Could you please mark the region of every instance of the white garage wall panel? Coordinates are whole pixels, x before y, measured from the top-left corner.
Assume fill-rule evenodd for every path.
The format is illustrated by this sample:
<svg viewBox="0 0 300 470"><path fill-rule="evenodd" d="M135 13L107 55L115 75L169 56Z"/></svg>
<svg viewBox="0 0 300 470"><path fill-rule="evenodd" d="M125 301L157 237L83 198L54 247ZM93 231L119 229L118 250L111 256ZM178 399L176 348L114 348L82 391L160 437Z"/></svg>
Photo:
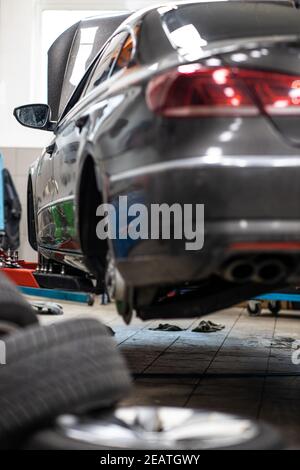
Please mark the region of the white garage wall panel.
<svg viewBox="0 0 300 470"><path fill-rule="evenodd" d="M0 100L0 146L11 147L26 147L31 146L34 141L34 146L40 146L44 144L46 140L44 135L39 132L33 131L29 131L20 127L14 120L12 113L15 106L34 100L38 93L36 93L36 82L34 79L34 66L35 43L34 39L36 31L35 17L34 12L35 0L1 0L0 35L0 55L1 59L0 80L0 87L1 91Z"/></svg>

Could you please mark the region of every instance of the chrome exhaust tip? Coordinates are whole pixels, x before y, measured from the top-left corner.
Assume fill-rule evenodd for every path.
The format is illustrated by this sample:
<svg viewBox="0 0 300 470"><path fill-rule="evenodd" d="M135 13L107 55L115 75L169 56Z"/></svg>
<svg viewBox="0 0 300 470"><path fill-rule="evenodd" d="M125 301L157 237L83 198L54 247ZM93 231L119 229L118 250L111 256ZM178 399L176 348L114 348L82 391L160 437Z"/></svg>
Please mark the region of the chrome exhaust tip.
<svg viewBox="0 0 300 470"><path fill-rule="evenodd" d="M270 259L258 264L256 270L255 281L266 284L275 284L285 279L287 275L287 268L285 264L281 260L277 259Z"/></svg>
<svg viewBox="0 0 300 470"><path fill-rule="evenodd" d="M248 282L252 281L255 275L255 267L253 263L246 260L237 260L230 263L224 270L223 274L225 279L234 282Z"/></svg>

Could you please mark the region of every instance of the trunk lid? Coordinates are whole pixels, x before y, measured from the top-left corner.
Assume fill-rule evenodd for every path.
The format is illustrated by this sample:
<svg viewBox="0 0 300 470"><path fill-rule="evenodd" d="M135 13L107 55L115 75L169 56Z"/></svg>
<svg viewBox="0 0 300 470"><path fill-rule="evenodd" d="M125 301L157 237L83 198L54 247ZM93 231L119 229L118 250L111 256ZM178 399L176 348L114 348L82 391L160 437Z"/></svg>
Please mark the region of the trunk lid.
<svg viewBox="0 0 300 470"><path fill-rule="evenodd" d="M251 49L247 48L243 48L230 53L224 53L219 56L223 64L233 68L245 68L262 72L262 81L261 85L265 90L265 94L273 94L273 101L275 105L269 110L263 110L260 103L258 103L263 114L289 143L296 146L300 145L300 41L286 41L283 39L281 43L277 38L275 43L270 42L269 44L259 45ZM269 86L264 77L270 77L273 83Z"/></svg>

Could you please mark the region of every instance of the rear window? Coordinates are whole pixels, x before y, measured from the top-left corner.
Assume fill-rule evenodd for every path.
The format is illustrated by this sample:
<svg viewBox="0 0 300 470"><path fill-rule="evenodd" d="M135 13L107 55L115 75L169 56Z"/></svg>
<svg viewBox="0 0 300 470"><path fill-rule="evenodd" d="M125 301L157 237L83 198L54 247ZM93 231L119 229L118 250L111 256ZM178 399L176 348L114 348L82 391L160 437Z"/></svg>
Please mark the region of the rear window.
<svg viewBox="0 0 300 470"><path fill-rule="evenodd" d="M208 43L218 41L230 39L263 36L300 34L300 15L299 11L289 6L285 6L267 3L255 2L224 2L220 2L191 4L183 5L179 5L169 11L163 8L159 9L164 24L164 28L173 47L180 49L180 48L191 49L198 46L203 47Z"/></svg>
<svg viewBox="0 0 300 470"><path fill-rule="evenodd" d="M126 13L122 14L115 13L110 16L106 16L86 19L80 22L78 29L71 48L65 74L60 104L60 114L61 114L77 86L92 62L103 46L108 39L122 22L130 15Z"/></svg>
<svg viewBox="0 0 300 470"><path fill-rule="evenodd" d="M130 43L128 32L120 32L110 40L100 57L98 62L96 65L84 92L83 95L87 94L93 90L102 83L113 74L121 70L124 67L128 64L123 65L123 67L119 66L125 61L119 59L122 54L125 45Z"/></svg>

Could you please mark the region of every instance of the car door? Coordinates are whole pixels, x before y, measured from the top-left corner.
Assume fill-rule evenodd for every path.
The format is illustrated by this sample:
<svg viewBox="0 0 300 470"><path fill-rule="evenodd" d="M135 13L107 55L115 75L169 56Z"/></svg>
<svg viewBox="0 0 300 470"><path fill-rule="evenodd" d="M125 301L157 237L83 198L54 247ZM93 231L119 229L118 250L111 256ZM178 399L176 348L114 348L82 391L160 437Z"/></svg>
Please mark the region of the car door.
<svg viewBox="0 0 300 470"><path fill-rule="evenodd" d="M35 186L37 220L37 241L39 246L50 247L53 243L53 231L54 233L53 221L51 217L51 206L53 195L54 186L53 183L53 163L51 154L45 150L37 162Z"/></svg>
<svg viewBox="0 0 300 470"><path fill-rule="evenodd" d="M91 104L88 99L89 93L97 86L101 86L104 94L106 87L105 82L111 76L114 65L124 42L128 36L128 31L118 33L108 42L90 74L84 91L80 99L73 109L69 113L59 126L56 139L55 150L52 157L53 161L53 196L51 206L51 215L55 228L55 233L52 241L54 249L66 252L80 251L79 238L75 228L75 191L77 183L79 171L79 164L80 148L85 144L86 134L86 130L85 126L88 122L89 117L88 110ZM101 114L106 105L106 101L101 99L97 104L97 113Z"/></svg>

